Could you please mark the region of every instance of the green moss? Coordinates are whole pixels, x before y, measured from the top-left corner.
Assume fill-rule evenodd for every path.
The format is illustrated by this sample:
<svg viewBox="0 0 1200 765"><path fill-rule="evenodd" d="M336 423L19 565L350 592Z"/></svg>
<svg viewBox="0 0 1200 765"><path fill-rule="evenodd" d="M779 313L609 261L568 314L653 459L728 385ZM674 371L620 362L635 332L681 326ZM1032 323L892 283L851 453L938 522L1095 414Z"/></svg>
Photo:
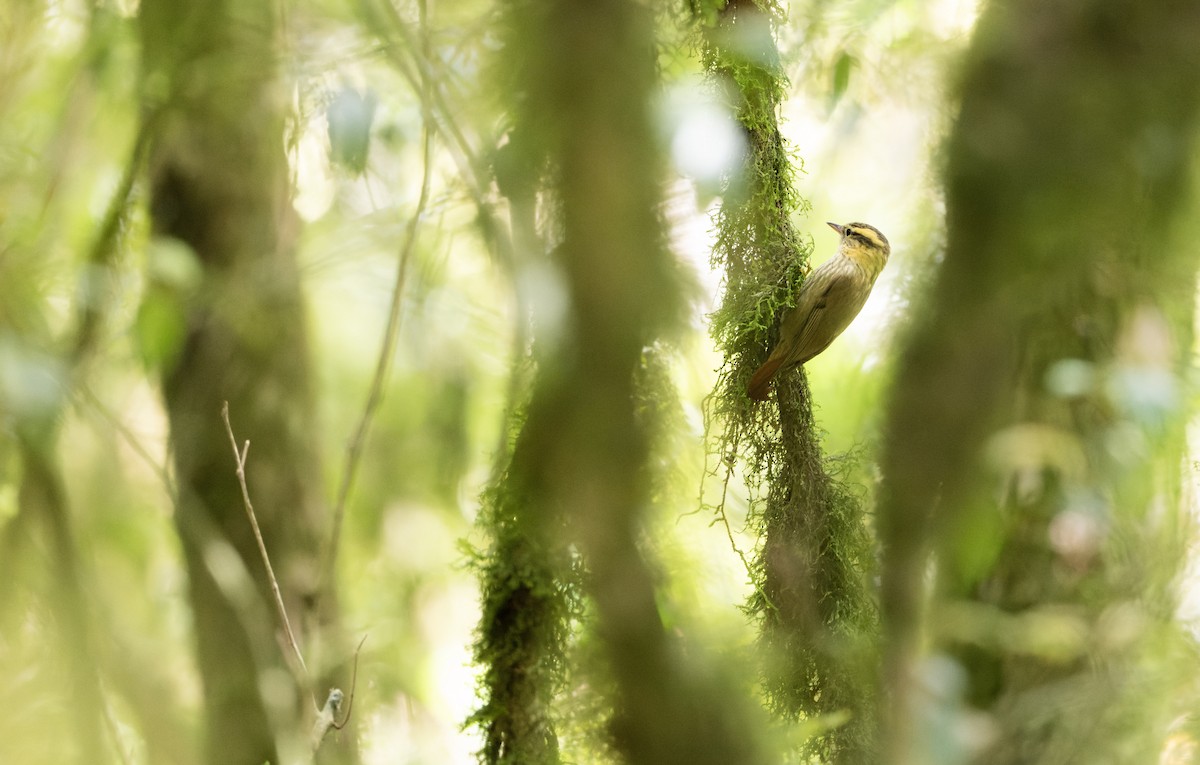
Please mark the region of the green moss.
<svg viewBox="0 0 1200 765"><path fill-rule="evenodd" d="M780 313L792 306L809 269L812 241L798 232L793 221L810 207L794 188L796 160L779 130L777 114L787 83L770 33L778 11L773 5L734 1L713 16L711 5L697 1L691 5L703 31L703 57L710 76L731 91L749 149L742 177L730 179L720 213L711 264L725 272L723 300L711 317L711 332L724 357L715 390L705 403L710 475L726 487L739 468L750 493L749 523L759 534L759 545L747 565L755 589L744 610L759 622L764 650L763 686L769 707L785 720L806 722L802 757L866 763L877 755L872 674L877 616L866 578L873 554L860 500L821 451L807 383L802 373L777 378L777 401L757 403L747 398L747 383L775 341ZM724 518L725 491L711 510Z"/></svg>
<svg viewBox="0 0 1200 765"><path fill-rule="evenodd" d="M466 724L480 727L485 741L479 756L482 763L531 763L535 765L551 765L560 762L552 700L566 684L567 652L572 623L581 610L575 561L566 547L557 541L562 535L551 533L544 519L532 517L528 509L536 506L525 493L520 462L515 462L484 495L480 526L493 538L489 550L472 552L472 561L481 581L481 616L474 646L474 660L483 670L478 689L482 703Z"/></svg>

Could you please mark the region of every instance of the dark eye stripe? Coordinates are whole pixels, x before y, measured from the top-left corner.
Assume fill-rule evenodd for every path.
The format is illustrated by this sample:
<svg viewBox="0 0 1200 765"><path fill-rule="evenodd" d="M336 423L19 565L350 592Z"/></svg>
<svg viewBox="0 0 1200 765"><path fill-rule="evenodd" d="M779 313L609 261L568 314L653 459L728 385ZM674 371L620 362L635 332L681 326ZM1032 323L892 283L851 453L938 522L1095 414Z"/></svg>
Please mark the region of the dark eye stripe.
<svg viewBox="0 0 1200 765"><path fill-rule="evenodd" d="M843 225L842 230L843 237L852 237L857 241L874 248L888 248L888 243L886 237L880 232L872 226L861 223L852 223Z"/></svg>

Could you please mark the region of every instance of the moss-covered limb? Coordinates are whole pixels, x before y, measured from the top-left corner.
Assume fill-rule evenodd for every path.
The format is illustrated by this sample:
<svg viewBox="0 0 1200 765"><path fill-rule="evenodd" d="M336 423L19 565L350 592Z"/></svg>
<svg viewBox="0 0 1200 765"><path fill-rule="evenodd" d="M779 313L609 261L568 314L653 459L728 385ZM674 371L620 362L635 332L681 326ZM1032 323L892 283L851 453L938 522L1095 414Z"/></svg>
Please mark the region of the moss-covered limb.
<svg viewBox="0 0 1200 765"><path fill-rule="evenodd" d="M482 730L485 744L477 755L484 765L514 764L553 765L560 762L558 720L553 701L569 682L566 659L572 625L581 610L578 578L564 537L562 513L537 503L534 490L539 454L538 434L527 427L528 396L537 371L531 358L520 358L512 374L519 397L508 417L505 454L511 455L500 465L483 497L478 527L491 539L488 549L474 559L481 586L481 614L474 647L474 660L484 670L478 686L482 703L467 723Z"/></svg>
<svg viewBox="0 0 1200 765"><path fill-rule="evenodd" d="M485 498L485 511L480 523L495 539L480 564L482 611L475 648L475 661L485 669L479 686L483 703L468 722L481 728L485 737L479 760L484 763L530 763L534 765L551 765L560 762L552 701L566 681L565 656L575 590L570 580L568 555L560 533L553 533L544 519L531 516L536 507L529 496L528 475L531 468L522 457L529 452L528 436L520 436L511 468Z"/></svg>
<svg viewBox="0 0 1200 765"><path fill-rule="evenodd" d="M477 755L484 765L515 764L553 765L561 761L560 744L562 714L553 703L573 679L567 671L570 632L582 608L579 582L564 534L562 510L538 502L535 492L542 436L528 426L529 399L547 363L547 343L531 327L531 297L522 281L529 271L548 268L543 235L536 222L539 203L550 205L543 157L531 140L537 139L537 126L520 107L533 74L523 53L525 44L512 17L528 10L528 3L513 3L507 13L505 48L498 62L502 89L518 103L509 105L511 125L507 142L493 153L492 168L498 189L507 201L512 238L504 264L511 270L515 298L514 367L510 375L504 426L494 460L491 484L484 496L478 526L491 540L488 549L475 560L481 586L482 610L474 647L474 662L483 669L478 686L482 703L467 722L482 729L485 744ZM481 223L496 215L480 203Z"/></svg>
<svg viewBox="0 0 1200 765"><path fill-rule="evenodd" d="M526 763L546 765L560 762L558 742L551 707L559 666L550 656L560 642L555 628L566 621L557 606L559 598L545 588L555 584L555 571L540 567L487 575L494 588L484 593L490 613L485 615L487 633L482 638L489 646L476 652L476 661L487 666L481 689L485 701L469 722L482 728L485 743L478 756L484 763ZM499 558L532 558L518 541L518 547L498 546L493 554Z"/></svg>
<svg viewBox="0 0 1200 765"><path fill-rule="evenodd" d="M735 112L749 144L745 165L730 182L725 201L717 215L713 265L724 269L723 300L711 316L712 334L725 356L713 397L709 401L710 415L723 424L724 432L716 450L723 461L732 453L749 460L749 481L756 486L771 479L780 462L779 412L771 406L756 407L744 394L749 377L765 357L775 335L779 314L792 303L808 265L811 247L794 228L792 216L808 208L793 186L794 168L776 119L782 95L784 78L773 57L765 66L742 53L748 41L776 55L769 19L751 3L730 4L704 31L704 57L711 77L735 99Z"/></svg>
<svg viewBox="0 0 1200 765"><path fill-rule="evenodd" d="M977 633L931 634L935 647L955 649L966 670L971 701L991 713L999 731L988 762L1060 762L1067 745L1078 761L1121 760L1114 752L1156 750L1146 732L1165 729L1152 651L1173 652L1165 585L1180 561L1155 524L1177 512L1181 403L1167 396L1146 407L1133 401L1153 376L1173 380L1190 354L1196 251L1172 236L1176 214L1183 208L1200 104L1200 53L1192 43L1200 30L1200 13L1189 3L1086 2L1068 8L1023 1L990 6L980 21L964 72L959 116L947 149L947 255L899 364L889 407L879 519L884 550L882 583L892 724L889 741L892 762L924 761L914 739L912 671L919 658L922 588L928 548L938 551L941 582L939 624L964 607L977 616L957 624L1011 625L1019 618L1068 614L1084 639L1064 657ZM1099 640L1115 607L1151 616L1120 648ZM993 494L998 478L984 473L984 449L1013 488L1000 503ZM1063 545L1063 522L1080 523L1086 532ZM1130 441L1143 439L1154 448L1123 453Z"/></svg>
<svg viewBox="0 0 1200 765"><path fill-rule="evenodd" d="M762 593L769 603L755 604L761 619L763 641L776 664L764 674L764 684L774 711L787 718L829 716L838 727L810 742L809 751L830 762L872 762L876 757L877 721L875 711L873 674L877 616L867 583L871 542L862 518L861 500L833 474L822 456L804 378L793 376L780 382L779 403L783 461L771 484L762 514L764 535L759 558L762 569Z"/></svg>
<svg viewBox="0 0 1200 765"><path fill-rule="evenodd" d="M573 742L593 752L612 749L612 674L601 642L594 633L595 613L585 615L579 559L569 552L563 513L537 503L530 484L537 472L532 460L538 449L535 430L523 427L525 406L523 402L511 428L516 433L512 459L483 498L484 510L478 526L494 540L487 551L476 559L482 590L482 614L475 646L475 662L484 669L479 685L483 703L468 722L479 727L485 736L479 760L485 763L559 763L559 741L569 750ZM664 426L676 405L661 348L653 347L645 350L635 374L636 420L660 440L667 437ZM521 363L513 378L526 385L531 378L530 364ZM651 470L654 481L671 480Z"/></svg>
<svg viewBox="0 0 1200 765"><path fill-rule="evenodd" d="M533 296L534 326L548 341L521 438L537 449L529 463L537 468L529 500L542 520L561 512L568 536L587 559L586 590L593 600L598 632L615 691L614 747L631 763L746 762L755 746L725 696L682 671L682 659L659 619L654 579L639 550L640 516L650 497L648 432L636 414L635 377L645 347L677 320L682 302L674 267L666 254L659 216L661 163L650 125L648 103L654 83L654 50L649 16L635 1L613 0L582 4L569 0L513 2L507 21L518 44L511 51L515 122L534 137L521 144L537 156L523 165L546 168L561 238L551 274L568 300L565 314L555 312L543 293Z"/></svg>
<svg viewBox="0 0 1200 765"><path fill-rule="evenodd" d="M875 707L868 667L877 619L865 576L872 555L859 500L830 475L819 442L804 374L782 375L777 383L778 406L753 404L746 396L746 383L773 343L779 316L792 302L807 269L811 246L797 231L791 218L808 207L795 190L792 157L779 129L777 114L787 83L772 36L777 10L770 4L738 0L709 14L695 3L705 36L704 58L711 76L730 91L749 146L745 167L729 188L717 220L717 239L712 261L725 271L724 298L712 317L712 332L726 358L708 412L722 427L714 448L728 472L731 456L745 461L750 488L766 493L756 504L762 539L757 560L752 565L757 588L749 609L760 619L768 663L763 678L773 710L788 719L828 716L842 723L809 743L808 752L830 760L868 762L874 755Z"/></svg>

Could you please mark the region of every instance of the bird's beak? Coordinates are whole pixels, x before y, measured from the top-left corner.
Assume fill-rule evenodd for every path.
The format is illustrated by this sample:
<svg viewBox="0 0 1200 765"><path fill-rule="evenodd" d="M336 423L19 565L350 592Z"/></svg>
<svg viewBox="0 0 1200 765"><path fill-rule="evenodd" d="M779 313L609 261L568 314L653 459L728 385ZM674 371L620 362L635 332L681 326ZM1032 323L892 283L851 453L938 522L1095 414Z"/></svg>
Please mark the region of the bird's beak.
<svg viewBox="0 0 1200 765"><path fill-rule="evenodd" d="M831 222L827 222L827 225L830 227L840 235L843 235L844 230L844 226Z"/></svg>

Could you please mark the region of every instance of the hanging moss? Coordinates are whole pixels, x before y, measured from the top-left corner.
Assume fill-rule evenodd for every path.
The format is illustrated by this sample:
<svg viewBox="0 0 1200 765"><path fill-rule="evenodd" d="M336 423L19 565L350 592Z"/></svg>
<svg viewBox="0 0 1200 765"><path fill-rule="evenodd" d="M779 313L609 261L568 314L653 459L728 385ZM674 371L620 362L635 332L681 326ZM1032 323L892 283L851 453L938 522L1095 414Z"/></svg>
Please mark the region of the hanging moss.
<svg viewBox="0 0 1200 765"><path fill-rule="evenodd" d="M771 708L784 719L817 721L818 734L805 743L804 754L828 761L867 762L875 760L875 707L870 676L877 615L865 578L872 551L860 500L836 475L820 447L806 378L801 373L782 376L777 382L777 403L754 404L746 395L747 382L776 339L778 316L793 304L807 271L813 243L796 230L792 218L808 211L808 203L794 190L795 161L780 131L777 114L787 82L771 32L779 14L776 5L736 0L723 7L695 0L690 7L703 32L703 58L711 79L729 92L748 145L742 176L730 179L719 214L712 263L725 274L723 301L711 317L713 335L724 357L716 388L707 403L710 457L720 465L712 472L727 485L739 465L751 494L750 522L760 534L760 544L749 567L755 590L745 609L759 621L766 656L762 681ZM723 498L714 511L724 514Z"/></svg>

